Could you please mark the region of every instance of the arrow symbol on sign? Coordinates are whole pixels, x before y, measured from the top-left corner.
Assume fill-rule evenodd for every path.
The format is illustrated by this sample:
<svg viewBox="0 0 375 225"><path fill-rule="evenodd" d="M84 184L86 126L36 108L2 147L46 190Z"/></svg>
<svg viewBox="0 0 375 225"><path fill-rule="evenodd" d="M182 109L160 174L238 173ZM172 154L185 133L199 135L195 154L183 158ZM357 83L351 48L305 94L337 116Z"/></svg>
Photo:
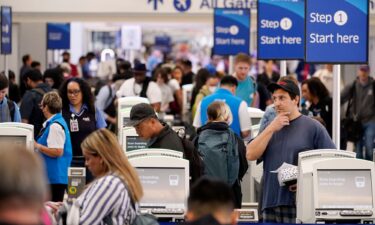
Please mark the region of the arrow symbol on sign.
<svg viewBox="0 0 375 225"><path fill-rule="evenodd" d="M163 0L148 0L148 3L152 3L153 1L153 6L154 10L157 10L158 2L159 2L163 4Z"/></svg>

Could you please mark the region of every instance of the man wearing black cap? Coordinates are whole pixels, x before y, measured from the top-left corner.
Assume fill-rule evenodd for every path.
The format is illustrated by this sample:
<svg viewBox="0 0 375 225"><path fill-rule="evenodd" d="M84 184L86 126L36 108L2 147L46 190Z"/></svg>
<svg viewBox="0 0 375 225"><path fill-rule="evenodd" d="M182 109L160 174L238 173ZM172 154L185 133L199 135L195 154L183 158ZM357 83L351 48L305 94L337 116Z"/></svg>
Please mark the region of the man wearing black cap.
<svg viewBox="0 0 375 225"><path fill-rule="evenodd" d="M350 100L350 104L348 116L361 122L362 126L362 135L361 139L356 142L356 147L357 158L367 159L373 161L373 153L375 134L375 82L373 78L369 76L370 71L370 67L367 65L361 65L358 70L357 78L354 82L347 85L344 89L341 94L341 102L342 104ZM365 155L362 151L363 147L365 147Z"/></svg>
<svg viewBox="0 0 375 225"><path fill-rule="evenodd" d="M127 80L123 83L119 90L116 94L118 98L124 97L137 96L147 98L154 109L158 112L160 111L161 101L161 91L156 83L152 81L149 77L146 77L147 70L145 64L140 63L135 66L133 71L134 73L134 77Z"/></svg>
<svg viewBox="0 0 375 225"><path fill-rule="evenodd" d="M160 122L157 117L153 108L148 104L144 103L140 103L132 107L130 114L130 120L127 124L127 126L133 126L140 138L148 140L147 148L160 148L174 150L182 152L184 148L181 140L175 131L174 131L166 124Z"/></svg>
<svg viewBox="0 0 375 225"><path fill-rule="evenodd" d="M262 210L263 222L269 223L295 223L296 213L294 193L295 189L291 187L280 187L277 178L277 174L269 172L279 168L284 162L287 163L297 165L297 158L299 152L316 149L334 149L335 146L325 128L317 121L301 114L298 109L298 105L300 100L300 92L298 87L293 81L286 80L271 84L267 87L271 92L277 115L275 119L247 146L247 160L261 160L264 162L263 167L264 171L263 178L264 180L263 187Z"/></svg>

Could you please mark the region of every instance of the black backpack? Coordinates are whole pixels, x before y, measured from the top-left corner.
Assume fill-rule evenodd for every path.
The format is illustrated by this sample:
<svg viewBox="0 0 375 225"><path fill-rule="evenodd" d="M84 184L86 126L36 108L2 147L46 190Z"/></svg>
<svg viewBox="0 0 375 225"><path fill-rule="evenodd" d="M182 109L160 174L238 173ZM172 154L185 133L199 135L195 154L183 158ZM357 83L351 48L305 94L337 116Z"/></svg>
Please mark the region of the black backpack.
<svg viewBox="0 0 375 225"><path fill-rule="evenodd" d="M11 119L11 122L14 122L14 117L15 109L14 102L12 100L8 99L7 98L7 102L10 115Z"/></svg>

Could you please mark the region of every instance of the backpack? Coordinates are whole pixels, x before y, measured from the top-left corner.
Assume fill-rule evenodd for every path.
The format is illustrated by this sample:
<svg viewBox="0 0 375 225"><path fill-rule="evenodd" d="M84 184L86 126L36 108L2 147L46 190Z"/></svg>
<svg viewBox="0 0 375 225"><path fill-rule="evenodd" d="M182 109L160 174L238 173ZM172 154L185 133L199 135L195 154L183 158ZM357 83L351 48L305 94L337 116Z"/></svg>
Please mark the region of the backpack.
<svg viewBox="0 0 375 225"><path fill-rule="evenodd" d="M183 155L185 160L186 158L189 162L189 173L191 178L190 183L191 184L192 184L201 177L204 173L204 164L202 156L197 149L195 144L186 138L185 132L183 135L180 135L180 132L177 132L180 139L182 143L184 149L183 150Z"/></svg>
<svg viewBox="0 0 375 225"><path fill-rule="evenodd" d="M200 130L197 138L197 142L198 150L203 156L203 160L205 168L204 173L207 176L222 180L232 186L239 178L240 164L240 160L238 148L239 143L237 141L236 134L232 130L227 127L226 129L206 129Z"/></svg>
<svg viewBox="0 0 375 225"><path fill-rule="evenodd" d="M7 102L10 115L11 119L11 122L14 122L14 118L15 110L14 102L12 100L8 99L7 98Z"/></svg>
<svg viewBox="0 0 375 225"><path fill-rule="evenodd" d="M116 96L112 97L112 88L110 84L108 84L107 87L109 90L109 95L106 102L111 101L111 102L104 110L105 113L112 117L116 117L116 108L115 104Z"/></svg>

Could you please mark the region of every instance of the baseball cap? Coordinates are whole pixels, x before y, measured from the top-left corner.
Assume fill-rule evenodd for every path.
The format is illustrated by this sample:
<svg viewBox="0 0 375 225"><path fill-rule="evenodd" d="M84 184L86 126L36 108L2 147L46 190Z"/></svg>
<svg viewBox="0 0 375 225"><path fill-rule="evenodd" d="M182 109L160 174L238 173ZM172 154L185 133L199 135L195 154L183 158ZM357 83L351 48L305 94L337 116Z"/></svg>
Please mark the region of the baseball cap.
<svg viewBox="0 0 375 225"><path fill-rule="evenodd" d="M367 65L361 65L359 68L359 70L366 72L369 72L370 71L370 67Z"/></svg>
<svg viewBox="0 0 375 225"><path fill-rule="evenodd" d="M133 106L130 112L130 120L127 124L126 122L126 126L136 126L142 122L143 121L149 118L157 118L157 117L154 110L151 105L144 103L140 103L138 104Z"/></svg>
<svg viewBox="0 0 375 225"><path fill-rule="evenodd" d="M282 89L290 93L294 94L298 96L300 96L300 91L298 87L293 81L289 80L284 80L276 83L272 83L267 87L270 92L272 93L276 90L278 89Z"/></svg>

